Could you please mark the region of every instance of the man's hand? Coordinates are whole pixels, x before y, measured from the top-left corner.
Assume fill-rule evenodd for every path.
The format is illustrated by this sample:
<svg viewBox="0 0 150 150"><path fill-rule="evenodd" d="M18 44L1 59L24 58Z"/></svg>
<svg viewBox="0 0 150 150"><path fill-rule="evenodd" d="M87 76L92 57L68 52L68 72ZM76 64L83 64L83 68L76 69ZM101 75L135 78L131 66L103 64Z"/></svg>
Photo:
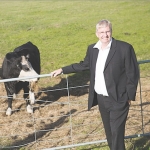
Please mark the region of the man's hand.
<svg viewBox="0 0 150 150"><path fill-rule="evenodd" d="M56 77L56 76L61 74L63 71L61 68L59 69L54 71L50 73L52 77Z"/></svg>

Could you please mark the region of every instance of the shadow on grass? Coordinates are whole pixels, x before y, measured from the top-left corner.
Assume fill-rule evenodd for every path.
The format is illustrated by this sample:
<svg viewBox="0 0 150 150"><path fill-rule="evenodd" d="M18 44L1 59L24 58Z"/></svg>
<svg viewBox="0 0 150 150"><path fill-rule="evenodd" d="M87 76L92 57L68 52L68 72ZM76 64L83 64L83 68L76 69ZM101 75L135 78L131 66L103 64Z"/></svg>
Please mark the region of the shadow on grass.
<svg viewBox="0 0 150 150"><path fill-rule="evenodd" d="M146 136L144 137L143 137L132 139L131 143L133 144L130 144L129 148L126 150L150 150L150 136Z"/></svg>
<svg viewBox="0 0 150 150"><path fill-rule="evenodd" d="M69 89L69 95L72 96L81 96L89 93L88 92L89 86L88 88L89 80L89 75L90 77L88 70L87 72L77 73L71 76L68 76L68 86L67 88L67 83L66 78L62 78L58 84L56 84L52 87L41 88L40 91L43 91L38 93L37 97L41 97L41 101L37 101L37 104L43 104L45 105L54 102L58 100L62 97L67 97L68 95L68 87ZM44 93L44 96L41 95ZM85 86L86 85L88 86Z"/></svg>

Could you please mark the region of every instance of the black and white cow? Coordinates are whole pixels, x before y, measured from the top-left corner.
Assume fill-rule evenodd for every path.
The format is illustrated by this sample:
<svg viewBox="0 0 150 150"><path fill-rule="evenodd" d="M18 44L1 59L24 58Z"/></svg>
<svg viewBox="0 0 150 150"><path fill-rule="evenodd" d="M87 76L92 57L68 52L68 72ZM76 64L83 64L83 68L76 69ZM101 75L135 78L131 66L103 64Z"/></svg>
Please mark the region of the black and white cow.
<svg viewBox="0 0 150 150"><path fill-rule="evenodd" d="M20 78L28 76L35 76L39 75L41 70L40 63L40 54L38 48L30 42L28 42L14 49L14 51L12 52L7 53L4 59L2 66L2 77L3 79L16 78ZM33 109L31 105L35 103L35 94L34 96L35 87L37 86L38 78L35 78L31 79L26 79L22 81L16 81L6 82L4 83L8 98L8 109L7 107L6 115L11 115L12 113L12 99L16 97L16 95L22 88L24 92L24 99L26 100L27 108L27 112L29 113L33 113Z"/></svg>

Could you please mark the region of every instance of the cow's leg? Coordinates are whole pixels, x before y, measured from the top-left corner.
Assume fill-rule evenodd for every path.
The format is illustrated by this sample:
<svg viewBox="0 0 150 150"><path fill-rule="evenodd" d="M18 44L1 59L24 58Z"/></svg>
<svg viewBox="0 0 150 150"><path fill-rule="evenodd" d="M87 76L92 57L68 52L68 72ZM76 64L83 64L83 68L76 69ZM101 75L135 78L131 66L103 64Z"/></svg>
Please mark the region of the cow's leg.
<svg viewBox="0 0 150 150"><path fill-rule="evenodd" d="M12 102L13 96L10 94L6 95L8 96L8 107L6 111L6 115L10 116L12 113Z"/></svg>
<svg viewBox="0 0 150 150"><path fill-rule="evenodd" d="M33 104L35 103L35 94L34 93L37 86L37 81L33 81L29 83L30 85L29 95L30 103Z"/></svg>
<svg viewBox="0 0 150 150"><path fill-rule="evenodd" d="M29 94L30 104L34 104L35 102L35 96L33 91L31 90L29 90Z"/></svg>
<svg viewBox="0 0 150 150"><path fill-rule="evenodd" d="M28 98L29 94L29 82L24 82L23 91L24 89L24 99L26 100L27 112L29 113L33 113L33 109L31 105L30 106L30 102Z"/></svg>
<svg viewBox="0 0 150 150"><path fill-rule="evenodd" d="M8 82L5 83L5 88L7 93L8 101L8 107L6 111L6 115L10 116L12 113L12 105L13 95L15 92L14 93L15 89L14 85L11 81L10 83Z"/></svg>

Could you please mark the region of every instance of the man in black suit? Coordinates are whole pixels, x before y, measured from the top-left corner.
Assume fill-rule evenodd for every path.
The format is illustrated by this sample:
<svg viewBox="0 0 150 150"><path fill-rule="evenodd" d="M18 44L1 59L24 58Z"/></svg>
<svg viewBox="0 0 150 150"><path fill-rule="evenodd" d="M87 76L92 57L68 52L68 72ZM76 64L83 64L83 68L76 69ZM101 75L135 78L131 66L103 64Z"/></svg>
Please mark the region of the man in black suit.
<svg viewBox="0 0 150 150"><path fill-rule="evenodd" d="M51 75L55 77L56 76L62 73L66 74L71 73L79 72L85 70L90 70L90 83L89 92L88 107L88 111L92 107L98 104L100 113L101 115L105 130L106 136L110 150L125 150L124 135L125 137L125 125L129 109L131 102L135 100L136 93L138 82L139 76L139 72L138 65L135 53L133 47L128 43L114 39L112 36L112 26L109 20L102 20L97 23L96 28L96 35L99 39L98 42L88 46L87 52L85 57L83 61L76 63L70 65L59 69L52 72Z"/></svg>

